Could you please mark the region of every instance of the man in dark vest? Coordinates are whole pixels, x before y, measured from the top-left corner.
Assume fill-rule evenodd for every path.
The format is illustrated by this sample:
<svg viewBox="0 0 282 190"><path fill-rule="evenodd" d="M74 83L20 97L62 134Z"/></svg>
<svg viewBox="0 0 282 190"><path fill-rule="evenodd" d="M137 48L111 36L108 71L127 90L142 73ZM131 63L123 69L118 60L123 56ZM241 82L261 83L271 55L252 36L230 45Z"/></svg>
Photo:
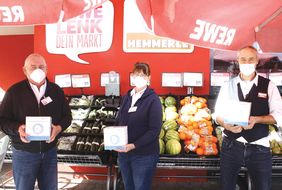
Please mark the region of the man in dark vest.
<svg viewBox="0 0 282 190"><path fill-rule="evenodd" d="M275 124L281 127L282 111L282 100L278 88L269 80L258 75L256 71L256 67L258 60L257 50L251 46L246 46L238 51L238 60L240 72L239 75L223 85L218 96L215 108L215 115L217 123L224 128L220 163L221 181L222 190L235 190L238 174L242 165L245 165L251 178L253 189L258 190L270 190L272 178L272 158L268 136L269 133L268 124ZM245 117L243 113L248 107L238 107L242 104L249 105L249 114L246 118L245 125L229 122L231 118ZM243 110L242 115L235 110L236 108ZM229 119L228 117L226 113L229 113Z"/></svg>

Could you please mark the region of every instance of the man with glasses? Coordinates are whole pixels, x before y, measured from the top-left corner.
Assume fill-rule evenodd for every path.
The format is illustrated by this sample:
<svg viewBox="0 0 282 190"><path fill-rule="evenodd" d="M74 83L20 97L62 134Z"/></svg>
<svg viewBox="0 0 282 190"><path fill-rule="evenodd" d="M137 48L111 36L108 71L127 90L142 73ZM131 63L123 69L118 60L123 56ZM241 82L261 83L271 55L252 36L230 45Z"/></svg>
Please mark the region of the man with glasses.
<svg viewBox="0 0 282 190"><path fill-rule="evenodd" d="M272 166L272 156L270 150L270 146L268 138L269 130L269 124L276 124L281 127L282 111L282 101L277 87L269 80L258 75L256 71L256 67L259 61L256 49L251 46L247 46L238 51L238 60L240 72L238 76L232 79L221 88L215 107L216 122L224 128L224 135L222 145L220 165L222 190L235 190L237 178L239 172L242 165L245 165L251 178L253 189L258 190L271 190ZM243 117L242 112L247 111L237 105L249 105L250 111L246 118L245 124L240 124L228 123L231 114L236 112L235 116ZM241 112L232 110L235 104ZM225 113L228 112L229 116Z"/></svg>
<svg viewBox="0 0 282 190"><path fill-rule="evenodd" d="M13 149L13 159L12 157L13 173L14 179L17 190L29 190L34 189L36 179L40 190L53 190L57 189L57 161L56 144L59 137L60 133L70 125L72 119L70 110L63 91L55 84L46 79L47 67L45 60L40 54L31 54L26 59L24 64L23 71L27 79L15 84L7 90L0 108L0 124L1 130L11 138ZM26 127L25 122L27 116L47 116L51 117L52 123L50 137L48 141L30 141L26 132Z"/></svg>

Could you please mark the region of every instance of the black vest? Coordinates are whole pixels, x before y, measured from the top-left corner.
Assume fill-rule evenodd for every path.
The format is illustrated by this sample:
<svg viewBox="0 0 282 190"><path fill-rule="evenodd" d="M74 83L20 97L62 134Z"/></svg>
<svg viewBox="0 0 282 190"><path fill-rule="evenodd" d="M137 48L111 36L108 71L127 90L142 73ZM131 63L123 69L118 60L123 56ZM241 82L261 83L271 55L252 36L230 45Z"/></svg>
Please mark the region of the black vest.
<svg viewBox="0 0 282 190"><path fill-rule="evenodd" d="M260 76L258 76L258 87L254 84L246 98L244 98L241 88L240 83L237 84L238 90L238 96L240 101L251 102L252 102L251 107L251 111L250 115L253 116L258 116L269 115L268 93L268 89L269 79L264 78ZM241 133L233 133L227 130L224 130L224 133L230 138L235 140L241 136L245 138L248 142L252 142L264 137L268 136L269 132L268 125L266 124L255 124L255 126L250 130L244 130L243 129Z"/></svg>

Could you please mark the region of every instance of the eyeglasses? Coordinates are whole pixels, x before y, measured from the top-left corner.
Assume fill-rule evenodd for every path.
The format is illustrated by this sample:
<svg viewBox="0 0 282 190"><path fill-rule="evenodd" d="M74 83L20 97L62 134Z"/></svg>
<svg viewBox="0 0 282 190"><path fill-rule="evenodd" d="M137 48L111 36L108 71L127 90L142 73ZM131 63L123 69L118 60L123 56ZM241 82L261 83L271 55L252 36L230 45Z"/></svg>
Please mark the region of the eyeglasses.
<svg viewBox="0 0 282 190"><path fill-rule="evenodd" d="M148 76L142 73L134 73L130 75L134 78L139 77L144 77L144 78Z"/></svg>
<svg viewBox="0 0 282 190"><path fill-rule="evenodd" d="M42 70L46 69L46 66L45 65L41 65L37 66L35 65L31 65L28 67L32 70L41 69Z"/></svg>
<svg viewBox="0 0 282 190"><path fill-rule="evenodd" d="M241 57L238 59L239 63L256 63L257 61L256 57L251 57L247 58L245 57Z"/></svg>

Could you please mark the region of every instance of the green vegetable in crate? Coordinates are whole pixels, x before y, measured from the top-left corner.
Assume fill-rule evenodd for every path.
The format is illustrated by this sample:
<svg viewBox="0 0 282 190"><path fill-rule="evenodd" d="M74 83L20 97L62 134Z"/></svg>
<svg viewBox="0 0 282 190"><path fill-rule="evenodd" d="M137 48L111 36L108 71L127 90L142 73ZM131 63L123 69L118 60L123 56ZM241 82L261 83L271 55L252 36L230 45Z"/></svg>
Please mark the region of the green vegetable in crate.
<svg viewBox="0 0 282 190"><path fill-rule="evenodd" d="M272 151L273 154L281 154L282 152L282 141L281 141L274 140L270 141L270 147Z"/></svg>
<svg viewBox="0 0 282 190"><path fill-rule="evenodd" d="M165 108L163 104L162 106L162 121L165 121L166 119Z"/></svg>
<svg viewBox="0 0 282 190"><path fill-rule="evenodd" d="M223 128L219 126L217 128L216 126L215 133L216 131L216 136L218 140L218 143L221 149L222 145L223 137L222 132Z"/></svg>
<svg viewBox="0 0 282 190"><path fill-rule="evenodd" d="M160 154L164 154L165 150L165 144L163 140L161 139L159 139L159 140Z"/></svg>
<svg viewBox="0 0 282 190"><path fill-rule="evenodd" d="M180 142L174 139L172 139L168 141L167 140L165 149L167 154L175 155L180 153L181 151L181 146Z"/></svg>
<svg viewBox="0 0 282 190"><path fill-rule="evenodd" d="M159 97L161 104L164 104L164 98L160 96Z"/></svg>
<svg viewBox="0 0 282 190"><path fill-rule="evenodd" d="M159 136L160 139L164 139L163 138L165 134L165 133L164 129L161 129Z"/></svg>
<svg viewBox="0 0 282 190"><path fill-rule="evenodd" d="M169 121L165 121L162 126L162 127L165 131L170 130L177 130L178 126L175 120L167 120Z"/></svg>
<svg viewBox="0 0 282 190"><path fill-rule="evenodd" d="M165 135L165 138L164 138L166 142L172 139L179 141L180 141L179 135L177 131L173 130L168 130Z"/></svg>
<svg viewBox="0 0 282 190"><path fill-rule="evenodd" d="M162 121L165 121L166 119L166 115L164 111L162 114Z"/></svg>
<svg viewBox="0 0 282 190"><path fill-rule="evenodd" d="M273 125L269 125L269 132L276 131Z"/></svg>
<svg viewBox="0 0 282 190"><path fill-rule="evenodd" d="M175 120L179 117L178 113L174 112L168 112L170 113L166 113L165 116L167 121L171 120Z"/></svg>
<svg viewBox="0 0 282 190"><path fill-rule="evenodd" d="M177 112L177 108L174 106L169 106L165 108L165 113L176 112Z"/></svg>
<svg viewBox="0 0 282 190"><path fill-rule="evenodd" d="M176 99L174 97L170 96L168 96L165 100L165 105L166 107L171 106L175 106L176 104Z"/></svg>
<svg viewBox="0 0 282 190"><path fill-rule="evenodd" d="M282 141L279 141L278 144L281 150L282 150Z"/></svg>
<svg viewBox="0 0 282 190"><path fill-rule="evenodd" d="M99 152L104 151L104 143L103 141L100 145L98 150Z"/></svg>

